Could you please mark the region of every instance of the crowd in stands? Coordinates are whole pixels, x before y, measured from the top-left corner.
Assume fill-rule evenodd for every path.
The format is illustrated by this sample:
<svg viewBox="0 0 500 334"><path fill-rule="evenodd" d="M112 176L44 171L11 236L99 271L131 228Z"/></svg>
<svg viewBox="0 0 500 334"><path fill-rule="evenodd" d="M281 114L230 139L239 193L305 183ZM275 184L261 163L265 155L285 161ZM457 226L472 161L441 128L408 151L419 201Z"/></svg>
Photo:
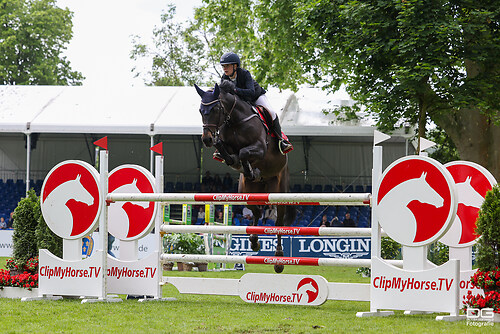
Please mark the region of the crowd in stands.
<svg viewBox="0 0 500 334"><path fill-rule="evenodd" d="M367 206L304 206L300 205L296 206L297 212L297 216L292 226L317 227L323 226L328 227L370 227L371 215L371 209ZM232 225L241 226L248 226L253 224L253 214L249 209L242 205L234 205L232 208ZM262 215L259 219L258 226L274 226L277 214L276 206L268 206L262 207ZM205 214L203 205L193 205L193 224L201 225L205 223ZM216 205L214 217L216 222L223 223L223 205Z"/></svg>
<svg viewBox="0 0 500 334"><path fill-rule="evenodd" d="M5 179L7 180L0 179L0 229L8 229L12 228L13 218L12 219L13 212L21 199L26 196L26 185L24 181L19 178L16 182L12 179ZM41 179L36 181L30 181L30 187L34 189L38 196L40 193L43 182Z"/></svg>

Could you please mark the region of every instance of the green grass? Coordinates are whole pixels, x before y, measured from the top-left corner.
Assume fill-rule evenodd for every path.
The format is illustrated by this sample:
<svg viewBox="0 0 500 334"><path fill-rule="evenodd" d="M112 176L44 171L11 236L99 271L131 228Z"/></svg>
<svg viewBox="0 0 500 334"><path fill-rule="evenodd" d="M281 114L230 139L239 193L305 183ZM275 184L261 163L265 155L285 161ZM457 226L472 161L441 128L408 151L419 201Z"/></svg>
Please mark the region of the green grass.
<svg viewBox="0 0 500 334"><path fill-rule="evenodd" d="M43 333L94 333L133 333L328 333L465 333L486 333L500 332L500 326L481 328L467 326L465 321L453 323L435 321L435 314L411 316L406 316L397 311L395 316L383 318L356 318L356 312L369 310L369 302L328 301L321 306L309 307L255 304L244 303L239 297L217 296L181 295L173 286L169 285L163 287L163 297L175 297L178 301L140 303L135 300L125 300L121 303L103 303L83 304L77 299L70 299L59 301L22 302L18 300L0 299L0 333L30 332ZM316 274L321 275L331 282L357 282L368 283L369 279L355 274L355 268L305 267L297 267L287 266L284 272L290 274ZM247 271L207 272L163 272L167 276L185 276L231 278L238 278L247 272L272 273L272 266L256 265L247 265Z"/></svg>

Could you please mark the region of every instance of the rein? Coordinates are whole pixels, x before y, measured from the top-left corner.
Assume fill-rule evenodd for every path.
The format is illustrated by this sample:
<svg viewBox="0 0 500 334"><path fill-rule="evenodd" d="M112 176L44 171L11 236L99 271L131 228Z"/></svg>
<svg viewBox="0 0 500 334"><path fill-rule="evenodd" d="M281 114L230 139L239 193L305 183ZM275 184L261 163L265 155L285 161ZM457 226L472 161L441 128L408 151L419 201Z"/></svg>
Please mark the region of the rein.
<svg viewBox="0 0 500 334"><path fill-rule="evenodd" d="M232 112L234 111L236 105L237 99L235 94L233 104L231 108L227 114L224 121L224 124L229 124L231 119ZM214 136L219 130L219 125L217 124L203 124L203 128L209 130ZM226 112L226 109L219 99L215 100L207 103L201 102L202 105L207 106L214 104L219 103ZM251 113L253 114L243 119L237 123L235 124L239 124L247 122L249 120L254 117L257 117L258 115L254 113ZM212 130L211 127L215 128L215 130Z"/></svg>

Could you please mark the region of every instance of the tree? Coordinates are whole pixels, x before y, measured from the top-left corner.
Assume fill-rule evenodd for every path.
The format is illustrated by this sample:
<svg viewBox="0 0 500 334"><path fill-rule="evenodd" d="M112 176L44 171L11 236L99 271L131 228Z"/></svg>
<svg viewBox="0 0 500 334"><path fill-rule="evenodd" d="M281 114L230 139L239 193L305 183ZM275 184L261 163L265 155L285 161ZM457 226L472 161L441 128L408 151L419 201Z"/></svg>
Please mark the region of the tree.
<svg viewBox="0 0 500 334"><path fill-rule="evenodd" d="M14 211L14 230L12 240L13 238L13 258L18 265L24 264L29 259L38 255L37 240L35 236L35 233L41 213L40 202L33 189L31 189L27 194L26 198L21 199L18 205Z"/></svg>
<svg viewBox="0 0 500 334"><path fill-rule="evenodd" d="M429 157L435 159L443 164L453 161L460 160L460 157L454 144L449 136L447 136L444 130L438 127L433 129L428 132L428 138L436 144L433 151L429 153Z"/></svg>
<svg viewBox="0 0 500 334"><path fill-rule="evenodd" d="M161 18L162 25L153 29L153 42L154 46L150 47L142 42L138 36L135 36L133 40L133 47L130 58L138 62L143 59L151 59L152 63L151 70L144 74L137 66L133 70L136 76L143 76L145 81L148 85L161 86L175 86L192 85L195 83L200 84L211 74L207 72L208 64L206 59L204 42L193 27L184 28L183 25L174 21L175 11L175 5L169 5L166 11L162 13Z"/></svg>
<svg viewBox="0 0 500 334"><path fill-rule="evenodd" d="M70 63L62 54L72 37L72 13L67 9L57 8L55 0L0 0L0 84L21 85L79 85L83 77L80 73L71 69Z"/></svg>
<svg viewBox="0 0 500 334"><path fill-rule="evenodd" d="M497 148L500 144L499 112L500 108L500 62L500 7L495 0L373 0L361 1L339 0L212 0L204 2L204 6L196 10L196 25L214 34L210 52L222 52L224 47L241 53L246 67L251 68L255 77L263 83L292 89L303 83L318 84L329 90L335 90L344 82L351 96L375 115L380 129L389 131L405 123L418 124L419 136L425 137L425 125L431 120L445 131L452 140L461 158L479 163L500 179L500 157Z"/></svg>

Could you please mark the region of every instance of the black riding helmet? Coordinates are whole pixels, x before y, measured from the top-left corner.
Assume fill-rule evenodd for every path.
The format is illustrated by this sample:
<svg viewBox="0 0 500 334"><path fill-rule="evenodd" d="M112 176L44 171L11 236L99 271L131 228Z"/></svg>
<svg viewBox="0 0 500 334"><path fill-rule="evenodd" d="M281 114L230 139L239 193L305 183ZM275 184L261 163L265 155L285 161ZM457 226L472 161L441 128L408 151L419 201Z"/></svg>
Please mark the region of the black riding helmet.
<svg viewBox="0 0 500 334"><path fill-rule="evenodd" d="M228 52L224 54L223 54L220 60L220 64L222 65L231 64L237 64L238 67L240 67L240 59L238 55L236 53L232 52Z"/></svg>

